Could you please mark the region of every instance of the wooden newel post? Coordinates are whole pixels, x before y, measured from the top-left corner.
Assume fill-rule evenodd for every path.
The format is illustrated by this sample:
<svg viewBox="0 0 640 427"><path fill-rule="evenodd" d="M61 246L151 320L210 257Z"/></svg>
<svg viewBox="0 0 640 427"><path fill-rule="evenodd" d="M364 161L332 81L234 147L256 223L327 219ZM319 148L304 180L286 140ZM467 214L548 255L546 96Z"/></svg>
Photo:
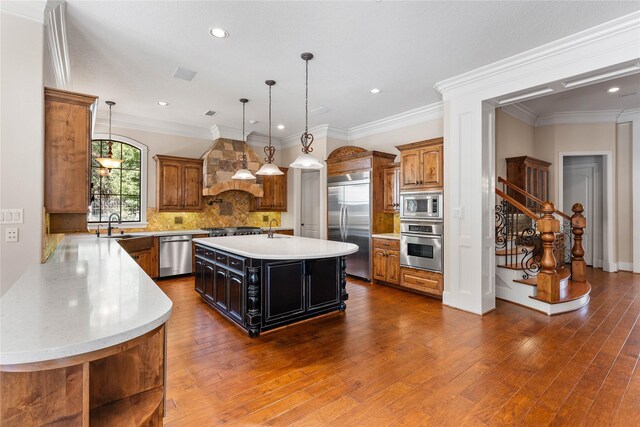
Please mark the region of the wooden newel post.
<svg viewBox="0 0 640 427"><path fill-rule="evenodd" d="M582 242L584 232L584 228L586 228L586 219L583 215L584 209L583 204L577 203L573 205L572 210L573 214L571 220L572 228L572 232L574 236L574 243L571 251L572 257L572 280L582 282L586 281L586 264L584 260L585 251Z"/></svg>
<svg viewBox="0 0 640 427"><path fill-rule="evenodd" d="M545 202L542 206L543 216L537 221L537 229L541 234L542 245L541 270L537 277L537 287L539 291L554 295L558 295L560 290L559 287L559 278L556 269L556 261L554 253L554 248L555 234L560 231L560 221L553 216L555 209L553 203L549 202Z"/></svg>

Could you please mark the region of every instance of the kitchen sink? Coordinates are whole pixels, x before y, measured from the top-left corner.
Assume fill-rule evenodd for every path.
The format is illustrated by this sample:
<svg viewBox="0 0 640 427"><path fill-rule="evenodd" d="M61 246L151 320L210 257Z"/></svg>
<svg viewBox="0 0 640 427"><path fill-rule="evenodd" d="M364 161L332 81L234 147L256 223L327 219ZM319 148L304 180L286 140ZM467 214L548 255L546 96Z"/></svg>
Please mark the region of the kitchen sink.
<svg viewBox="0 0 640 427"><path fill-rule="evenodd" d="M113 234L110 236L106 235L101 235L98 237L103 238L111 239L116 238L127 238L134 237L133 235L129 234Z"/></svg>

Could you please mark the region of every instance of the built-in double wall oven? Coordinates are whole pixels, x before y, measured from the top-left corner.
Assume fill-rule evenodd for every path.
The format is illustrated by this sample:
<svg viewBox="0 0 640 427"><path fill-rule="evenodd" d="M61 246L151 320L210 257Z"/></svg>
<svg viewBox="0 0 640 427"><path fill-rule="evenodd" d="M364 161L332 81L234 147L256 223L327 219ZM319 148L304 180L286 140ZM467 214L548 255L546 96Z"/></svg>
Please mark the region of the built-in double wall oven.
<svg viewBox="0 0 640 427"><path fill-rule="evenodd" d="M400 261L403 266L428 270L442 272L443 223L442 200L442 192L413 192L401 194L401 234Z"/></svg>

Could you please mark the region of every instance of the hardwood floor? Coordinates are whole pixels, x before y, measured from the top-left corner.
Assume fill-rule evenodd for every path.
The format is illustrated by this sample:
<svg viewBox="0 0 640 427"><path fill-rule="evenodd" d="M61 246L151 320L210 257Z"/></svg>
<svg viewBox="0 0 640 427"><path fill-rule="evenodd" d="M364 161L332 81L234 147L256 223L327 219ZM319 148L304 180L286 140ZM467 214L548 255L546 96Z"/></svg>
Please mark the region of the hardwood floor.
<svg viewBox="0 0 640 427"><path fill-rule="evenodd" d="M158 282L175 304L168 326L168 377L166 426L246 425L347 426L492 425L640 425L640 321L640 275L623 272L611 274L589 269L587 278L593 286L591 303L579 311L550 317L507 302L497 301L497 310L481 317L442 306L439 301L388 287L349 280L347 310L271 332L252 340L199 300L190 277Z"/></svg>

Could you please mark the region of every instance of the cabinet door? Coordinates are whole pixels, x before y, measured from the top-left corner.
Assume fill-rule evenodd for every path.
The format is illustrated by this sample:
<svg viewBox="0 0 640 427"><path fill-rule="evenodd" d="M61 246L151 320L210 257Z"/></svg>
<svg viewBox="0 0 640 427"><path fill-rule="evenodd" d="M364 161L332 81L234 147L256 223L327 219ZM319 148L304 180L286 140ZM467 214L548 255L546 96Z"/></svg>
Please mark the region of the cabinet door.
<svg viewBox="0 0 640 427"><path fill-rule="evenodd" d="M139 252L137 256L137 260L136 260L141 268L145 271L145 273L151 277L152 273L151 268L151 251L149 248L148 250L144 250Z"/></svg>
<svg viewBox="0 0 640 427"><path fill-rule="evenodd" d="M308 311L320 310L336 306L339 302L340 293L339 270L339 262L338 258L325 258L327 259L310 260L305 262L305 275L308 279L307 296L307 307Z"/></svg>
<svg viewBox="0 0 640 427"><path fill-rule="evenodd" d="M373 251L373 277L375 280L386 281L386 261L387 263L386 251L382 249L374 248Z"/></svg>
<svg viewBox="0 0 640 427"><path fill-rule="evenodd" d="M214 302L214 292L216 276L215 275L215 269L214 265L208 262L204 261L203 264L203 271L202 275L203 279L203 288L204 296L210 301Z"/></svg>
<svg viewBox="0 0 640 427"><path fill-rule="evenodd" d="M441 188L443 185L443 159L442 155L443 149L443 145L437 145L426 148L420 150L421 164L421 179L420 177L421 186L425 188Z"/></svg>
<svg viewBox="0 0 640 427"><path fill-rule="evenodd" d="M89 148L90 112L86 106L54 101L47 101L45 105L45 206L50 213L87 213L89 204L88 194L89 190Z"/></svg>
<svg viewBox="0 0 640 427"><path fill-rule="evenodd" d="M397 168L389 168L384 170L383 193L384 211L392 213L397 210L396 203L396 186Z"/></svg>
<svg viewBox="0 0 640 427"><path fill-rule="evenodd" d="M226 313L228 309L227 300L227 279L229 274L227 269L220 266L216 266L215 270L215 274L213 290L213 296L214 304L220 309Z"/></svg>
<svg viewBox="0 0 640 427"><path fill-rule="evenodd" d="M204 278L203 276L204 272L204 267L203 262L200 258L196 258L195 263L195 291L203 295L204 291Z"/></svg>
<svg viewBox="0 0 640 427"><path fill-rule="evenodd" d="M198 210L202 209L202 169L201 165L185 163L183 166L183 188L182 192L183 200L183 208L187 210Z"/></svg>
<svg viewBox="0 0 640 427"><path fill-rule="evenodd" d="M412 150L407 150L401 153L401 189L411 189L420 188L421 184L420 155L421 150L417 149Z"/></svg>
<svg viewBox="0 0 640 427"><path fill-rule="evenodd" d="M182 166L181 162L167 161L162 160L159 165L159 169L158 208L160 210L178 210L182 208Z"/></svg>
<svg viewBox="0 0 640 427"><path fill-rule="evenodd" d="M266 325L277 324L300 315L305 312L305 282L303 274L303 261L274 261L264 263L263 270L265 275L263 279L264 292L262 296L267 295L277 296L274 298L262 298L263 308L263 320Z"/></svg>
<svg viewBox="0 0 640 427"><path fill-rule="evenodd" d="M387 251L387 258L386 281L393 284L400 284L400 257L398 251Z"/></svg>
<svg viewBox="0 0 640 427"><path fill-rule="evenodd" d="M283 175L265 176L259 177L257 183L263 185L264 195L262 198L254 198L253 210L262 211L287 211L287 176L288 168L280 168L284 173Z"/></svg>
<svg viewBox="0 0 640 427"><path fill-rule="evenodd" d="M228 313L230 317L238 323L243 324L244 320L244 279L242 275L231 272L228 279Z"/></svg>

